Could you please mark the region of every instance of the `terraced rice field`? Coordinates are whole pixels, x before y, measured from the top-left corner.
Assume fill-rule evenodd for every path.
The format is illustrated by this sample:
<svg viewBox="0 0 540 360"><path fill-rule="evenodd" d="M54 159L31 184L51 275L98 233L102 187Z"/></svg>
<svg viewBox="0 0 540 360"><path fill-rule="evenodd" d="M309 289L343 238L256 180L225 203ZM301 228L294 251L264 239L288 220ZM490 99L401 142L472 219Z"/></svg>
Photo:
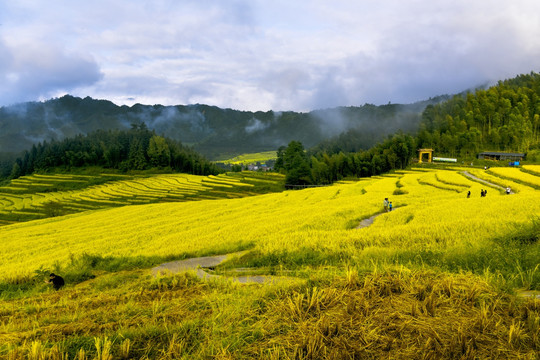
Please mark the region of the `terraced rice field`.
<svg viewBox="0 0 540 360"><path fill-rule="evenodd" d="M134 178L129 176L115 175L105 175L117 179L104 184L85 187L83 185L96 177L80 175L36 175L27 176L14 180L8 185L0 188L0 225L8 224L50 217L51 203L57 206L52 209L57 213L51 215L55 216L103 208L164 202L198 201L204 199L236 198L255 195L252 190L257 185L270 183L275 185L283 179L277 175L253 174L245 173L241 175L231 173L205 177L185 174L173 174ZM78 184L83 189L62 191L53 190L66 184Z"/></svg>
<svg viewBox="0 0 540 360"><path fill-rule="evenodd" d="M540 299L515 295L540 291L540 191L536 190L535 170L455 168L451 170L410 170L322 187L254 195L280 177L251 178L248 174L200 178L162 175L143 179L123 179L74 191L29 193L34 183L42 189L55 179L20 180L6 189L5 206L22 213L52 198L71 206L87 201L88 211L0 227L0 356L12 359L116 359L350 359L537 359L540 351ZM172 260L233 253L243 254L213 269L218 276L203 281L190 272L155 276L150 267ZM291 281L244 285L227 279L238 274L277 277ZM68 284L58 292L49 289L41 280L51 269L64 275ZM389 197L396 210L383 212L383 199ZM518 192L507 196L498 186L510 185ZM358 228L359 222L378 214L371 225ZM480 190L488 188L488 197L480 197ZM476 180L482 179L499 185L490 186ZM466 170L477 178L464 176ZM200 201L186 201L191 196Z"/></svg>
<svg viewBox="0 0 540 360"><path fill-rule="evenodd" d="M532 215L540 213L539 193L532 187L516 183L522 196L506 197L501 189L491 188L487 198L479 198L480 190L487 186L464 176L461 169L429 171L408 171L325 187L248 197L258 180L245 174L208 177L181 175L160 175L143 179L120 180L76 191L4 196L4 211L21 217L41 209L46 202L55 200L74 212L88 212L77 216L60 217L26 225L6 227L0 234L0 239L17 247L17 251L10 250L5 255L13 261L0 266L0 272L6 274L20 267L12 267L24 252L32 252L21 259L26 263L47 266L51 258L64 259L71 254L94 253L98 248L101 255L164 255L188 253L215 253L237 247L253 246L266 257L277 251L297 252L307 247L325 252L355 252L359 248L363 249L363 257L374 251L379 252L391 244L399 244L388 257L408 257L415 250L428 253L437 258L452 258L467 248L481 252L495 233L508 233L510 225L528 222ZM55 255L44 253L38 262L29 243L68 244L69 252ZM370 228L354 231L360 221L382 212L382 200L388 196L397 211L378 217ZM496 172L472 171L480 178L507 184L507 180L496 176ZM18 245L13 239L25 238L25 242ZM472 191L471 199L466 198L467 191ZM263 181L271 181L273 177L264 177Z"/></svg>
<svg viewBox="0 0 540 360"><path fill-rule="evenodd" d="M488 172L500 178L509 180L513 182L518 183L537 190L540 190L540 178L539 173L532 173L526 172L521 168L492 168L488 170Z"/></svg>

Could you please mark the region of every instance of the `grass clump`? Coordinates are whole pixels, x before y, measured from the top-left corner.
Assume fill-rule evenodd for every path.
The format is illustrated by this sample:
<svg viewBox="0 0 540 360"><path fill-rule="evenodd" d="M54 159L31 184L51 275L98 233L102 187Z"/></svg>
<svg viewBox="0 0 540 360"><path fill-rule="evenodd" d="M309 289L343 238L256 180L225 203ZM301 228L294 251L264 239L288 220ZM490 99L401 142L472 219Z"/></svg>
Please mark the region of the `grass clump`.
<svg viewBox="0 0 540 360"><path fill-rule="evenodd" d="M271 329L264 344L253 345L254 349L267 348L260 354L267 358L325 359L348 358L374 358L413 359L438 358L452 359L471 358L523 358L533 356L539 348L537 323L540 309L532 303L514 303L509 296L497 292L486 283L471 276L440 274L425 271L413 272L387 272L362 276L353 270L338 284L323 288L308 288L287 294L281 299L271 302L262 328ZM516 321L512 316L518 312L525 320Z"/></svg>

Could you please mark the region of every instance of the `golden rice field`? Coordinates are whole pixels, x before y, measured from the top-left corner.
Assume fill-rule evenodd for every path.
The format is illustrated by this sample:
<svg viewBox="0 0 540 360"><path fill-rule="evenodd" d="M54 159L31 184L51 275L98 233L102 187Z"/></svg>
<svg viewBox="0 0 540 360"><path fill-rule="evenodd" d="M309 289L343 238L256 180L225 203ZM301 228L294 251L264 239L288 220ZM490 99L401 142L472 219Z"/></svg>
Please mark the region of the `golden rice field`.
<svg viewBox="0 0 540 360"><path fill-rule="evenodd" d="M521 171L521 169L517 168L494 168L489 170L490 172L501 178L508 179L538 190L540 189L540 176L538 176L538 173L529 173Z"/></svg>
<svg viewBox="0 0 540 360"><path fill-rule="evenodd" d="M335 254L352 254L377 258L379 254L386 254L383 258L388 259L410 251L434 251L446 256L460 251L481 250L497 234L507 234L515 225L530 222L533 216L540 214L539 194L533 189L520 184L520 191L528 195L507 197L495 189L491 189L488 198L479 198L480 189L486 186L470 180L454 171L441 170L434 172L404 172L382 177L375 177L348 184L233 199L222 196L220 200L203 200L195 202L165 202L153 204L102 209L7 226L0 228L0 240L4 245L1 251L0 276L5 278L28 274L40 266L48 266L85 253L115 256L166 256L170 255L222 253L238 247L251 247L253 251L265 255L277 252L298 252L304 249ZM157 176L152 183L152 178L136 181L120 182L73 193L56 195L59 201L90 198L106 205L145 194L142 201L167 194L181 198L180 191L172 194L162 189L173 182L187 194L211 183L227 187L250 186L234 179L206 178L190 181L174 176ZM381 215L369 229L353 229L360 220L382 211L382 200L389 197L397 211ZM43 199L37 198L34 206L31 196L22 201L27 207L39 206ZM398 181L406 194L393 196ZM494 175L478 172L477 176L483 176L490 180ZM469 200L465 194L469 189L473 195Z"/></svg>
<svg viewBox="0 0 540 360"><path fill-rule="evenodd" d="M82 188L76 190L50 191L66 183L72 184L86 184L93 176L83 175L67 175L63 174L47 175L36 174L19 178L11 181L9 185L0 187L0 225L49 217L50 203L60 204L58 210L62 215L90 210L130 205L136 205L160 202L174 202L224 198L235 198L258 194L252 191L256 186L270 182L275 183L278 179L273 179L271 175L240 175L232 173L205 177L186 174L168 174L149 177L137 177L122 175L106 175L115 179L107 183Z"/></svg>
<svg viewBox="0 0 540 360"><path fill-rule="evenodd" d="M269 160L274 160L278 157L276 151L268 151L264 152L255 153L247 154L243 154L229 159L218 161L228 164L247 164L259 162L264 163Z"/></svg>
<svg viewBox="0 0 540 360"><path fill-rule="evenodd" d="M71 204L89 199L97 206L77 213L2 226L0 232L0 293L0 358L101 359L132 358L143 359L378 359L539 359L540 347L540 299L515 296L516 292L540 290L540 193L536 188L540 175L533 166L521 170L512 168L433 170L415 169L323 187L250 196L263 184L227 176L204 178L164 175L135 180L121 180L100 186L57 194L57 200ZM99 267L99 261L147 259L154 264L170 259L231 253L243 250L242 256L214 271L228 276L207 282L190 273L156 277L143 265L116 271ZM287 277L291 281L272 285L243 285L230 281L236 267L248 272ZM39 207L51 193L27 194L1 204L16 212ZM55 293L44 284L26 285L51 269L66 274L67 287ZM517 191L509 196L497 187L489 187L487 197L479 197L486 185L464 175L464 170L477 177ZM10 185L16 187L31 186L33 180L43 185L46 179L32 178ZM379 214L371 226L356 228L361 220ZM383 213L383 198L393 201L394 211ZM206 195L199 201L184 201L183 194ZM93 277L75 281L80 266ZM200 187L211 187L219 196L200 191Z"/></svg>

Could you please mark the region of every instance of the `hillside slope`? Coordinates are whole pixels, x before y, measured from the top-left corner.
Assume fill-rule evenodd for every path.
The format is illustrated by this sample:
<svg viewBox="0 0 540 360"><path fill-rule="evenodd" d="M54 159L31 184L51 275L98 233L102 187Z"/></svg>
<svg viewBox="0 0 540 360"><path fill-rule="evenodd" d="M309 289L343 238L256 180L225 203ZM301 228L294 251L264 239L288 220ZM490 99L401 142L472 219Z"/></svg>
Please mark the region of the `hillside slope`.
<svg viewBox="0 0 540 360"><path fill-rule="evenodd" d="M463 266L467 269L482 272L485 268L515 270L515 263L510 263L493 248L494 236L510 233L513 227L530 223L532 217L540 212L539 192L525 182L512 181L512 172L502 179L498 173L474 173L479 177L493 178L517 191L517 195L505 196L497 189L490 189L488 197L480 198L480 189L486 185L471 181L455 171L406 171L393 175L369 178L355 183L227 200L205 200L194 202L172 202L115 208L4 226L0 228L0 240L4 245L0 252L3 261L0 265L0 275L10 278L29 275L40 266L50 266L87 253L108 256L162 256L232 252L239 248L250 247L258 262L294 266L320 262L353 261L368 265L374 257L379 261L417 262L456 270ZM382 215L368 229L354 230L360 220L382 211L382 199L389 197L396 211ZM460 256L465 252L479 261L471 263ZM469 200L465 194L470 190L473 195Z"/></svg>
<svg viewBox="0 0 540 360"><path fill-rule="evenodd" d="M36 174L11 180L8 185L0 187L0 225L58 216L98 209L163 202L173 202L196 201L208 199L237 198L282 190L283 175L251 173L235 173L221 174L217 176L201 176L186 174L163 174L151 176L117 174L111 173L107 174L87 175L58 174L44 175Z"/></svg>
<svg viewBox="0 0 540 360"><path fill-rule="evenodd" d="M473 92L457 96L443 103L428 106L422 115L421 130L418 137L420 147L435 148L440 155L471 157L482 151L504 151L525 153L530 152L536 159L540 145L540 74L532 72L499 82L487 89L479 89Z"/></svg>
<svg viewBox="0 0 540 360"><path fill-rule="evenodd" d="M159 135L164 135L188 145L193 145L197 151L212 159L262 151L275 150L293 140L301 141L308 147L351 128L359 129L372 135L363 139L362 148L367 149L385 136L399 130L409 131L416 130L420 119L420 114L427 104L439 102L440 98L408 105L395 104L382 106L366 105L359 107L346 107L312 111L308 113L286 112L251 112L220 108L201 104L172 106L148 105L118 106L109 101L67 96L42 102L24 103L0 108L0 153L28 150L34 144L52 139L59 140L81 134L87 134L97 130L128 129L134 124L144 123Z"/></svg>

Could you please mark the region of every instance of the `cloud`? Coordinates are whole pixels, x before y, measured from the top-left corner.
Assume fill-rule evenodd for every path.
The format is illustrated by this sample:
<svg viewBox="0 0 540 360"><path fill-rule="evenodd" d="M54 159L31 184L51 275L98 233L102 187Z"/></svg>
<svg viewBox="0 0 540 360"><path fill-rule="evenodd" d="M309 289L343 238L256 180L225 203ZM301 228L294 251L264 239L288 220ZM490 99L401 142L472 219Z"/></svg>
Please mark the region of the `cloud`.
<svg viewBox="0 0 540 360"><path fill-rule="evenodd" d="M0 80L0 106L13 101L35 100L64 92L75 95L109 99L119 104L147 103L168 105L201 103L244 110L290 110L303 111L338 106L361 105L365 103L412 102L445 93L454 93L492 81L538 70L537 58L540 54L540 38L533 35L540 33L540 2L533 0L430 1L426 0L341 1L305 0L291 1L233 0L225 2L216 0L161 0L157 2L108 0L85 2L54 0L46 3L28 0L0 3Z"/></svg>
<svg viewBox="0 0 540 360"><path fill-rule="evenodd" d="M259 131L263 131L270 127L271 126L271 122L264 122L256 118L252 118L248 123L248 124L245 128L245 132L249 134L251 134Z"/></svg>
<svg viewBox="0 0 540 360"><path fill-rule="evenodd" d="M27 101L33 101L54 96L60 93L68 92L83 86L94 84L101 79L102 75L97 64L92 58L78 54L69 54L60 49L42 44L29 43L13 47L7 46L0 41L0 50L3 54L0 58L0 63L2 70L1 74L4 79L0 85L0 97L5 104Z"/></svg>

